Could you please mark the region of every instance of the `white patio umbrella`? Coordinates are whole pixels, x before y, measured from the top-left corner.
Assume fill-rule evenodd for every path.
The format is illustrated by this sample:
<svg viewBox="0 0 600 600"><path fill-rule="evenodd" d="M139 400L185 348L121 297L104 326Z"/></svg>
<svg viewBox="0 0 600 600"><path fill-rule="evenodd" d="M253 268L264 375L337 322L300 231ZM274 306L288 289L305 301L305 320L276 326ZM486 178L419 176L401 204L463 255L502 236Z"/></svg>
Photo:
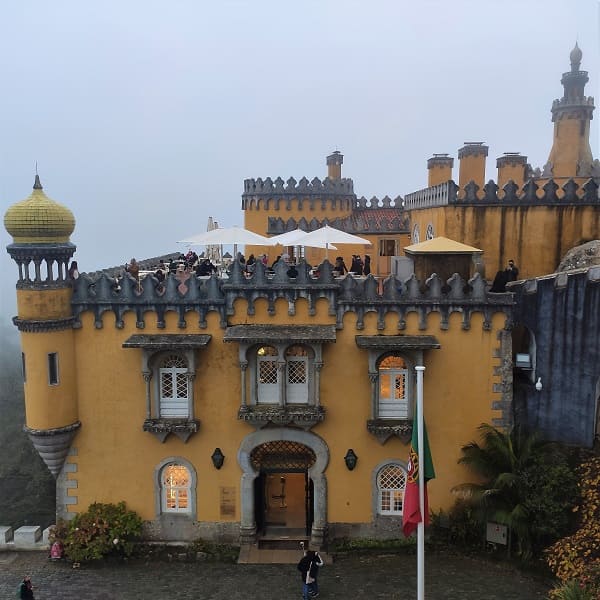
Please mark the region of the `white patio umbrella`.
<svg viewBox="0 0 600 600"><path fill-rule="evenodd" d="M328 249L335 249L334 244L350 244L373 245L370 241L366 239L326 225L319 229L305 234L304 236L296 240L295 244L313 247L326 247L326 256L328 259Z"/></svg>
<svg viewBox="0 0 600 600"><path fill-rule="evenodd" d="M297 229L277 235L268 238L275 243L284 246L303 246L308 245L312 247L326 248L327 244L325 242L317 244L316 243L308 244L299 243L299 240L307 235L307 232L297 227ZM333 245L329 245L329 248L336 249Z"/></svg>
<svg viewBox="0 0 600 600"><path fill-rule="evenodd" d="M274 245L271 239L240 227L230 227L226 228L218 228L211 231L200 233L178 241L180 243L190 245L199 245L228 244L235 245L239 244L244 245L248 244L251 245L270 246Z"/></svg>

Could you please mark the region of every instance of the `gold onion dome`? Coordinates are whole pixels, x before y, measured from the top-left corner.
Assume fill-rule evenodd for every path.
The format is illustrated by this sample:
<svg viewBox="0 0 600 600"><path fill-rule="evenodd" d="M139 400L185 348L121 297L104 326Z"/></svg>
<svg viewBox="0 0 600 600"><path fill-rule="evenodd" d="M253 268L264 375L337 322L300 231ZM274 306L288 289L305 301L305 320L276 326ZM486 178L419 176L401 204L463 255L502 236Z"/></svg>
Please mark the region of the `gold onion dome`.
<svg viewBox="0 0 600 600"><path fill-rule="evenodd" d="M44 192L38 175L36 175L33 191L28 198L9 207L4 216L4 227L13 238L14 243L54 243L69 242L69 237L75 227L75 219L73 213L66 207L48 198Z"/></svg>

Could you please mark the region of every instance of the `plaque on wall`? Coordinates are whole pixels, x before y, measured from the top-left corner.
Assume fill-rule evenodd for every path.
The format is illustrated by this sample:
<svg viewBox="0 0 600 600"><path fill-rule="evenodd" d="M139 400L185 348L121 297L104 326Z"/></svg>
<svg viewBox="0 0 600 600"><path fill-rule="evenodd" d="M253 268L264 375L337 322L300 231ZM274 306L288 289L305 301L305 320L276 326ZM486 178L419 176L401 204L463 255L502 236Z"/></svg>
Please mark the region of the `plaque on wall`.
<svg viewBox="0 0 600 600"><path fill-rule="evenodd" d="M236 487L220 487L220 514L221 518L235 518L236 508Z"/></svg>

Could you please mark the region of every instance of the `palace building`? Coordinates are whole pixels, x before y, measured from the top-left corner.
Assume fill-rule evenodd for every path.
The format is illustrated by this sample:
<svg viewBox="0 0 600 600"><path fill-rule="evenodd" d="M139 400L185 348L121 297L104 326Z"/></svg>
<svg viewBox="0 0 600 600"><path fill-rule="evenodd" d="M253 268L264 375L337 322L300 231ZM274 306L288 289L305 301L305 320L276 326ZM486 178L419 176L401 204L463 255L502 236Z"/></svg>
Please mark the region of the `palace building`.
<svg viewBox="0 0 600 600"><path fill-rule="evenodd" d="M461 446L473 439L481 422L509 428L517 414L560 435L558 418L542 419L550 409L557 361L547 358L565 315L598 312L598 273L593 267L557 283L542 283L568 248L599 237L598 162L592 159L588 141L594 101L582 95L588 73L579 70L581 51L571 52L571 71L563 75L564 97L553 104L554 143L544 172L533 172L522 155L508 154L498 159L498 183L481 181L487 146L472 142L461 147L459 184L452 182L453 158L439 154L429 160L429 188L393 200L357 198L352 180L341 177L343 156L337 151L328 156L326 179L246 179L241 200L247 229L266 235L330 225L372 240L370 275L337 277L325 249L279 248L297 257L297 272L291 276L284 261L269 269L258 260L251 277L235 259L227 277L178 271L160 280L126 274L117 287L110 272L68 277L68 264L76 249L69 239L76 226L72 211L47 197L37 176L32 195L8 208L3 223L14 241L6 248L18 267L16 324L21 334L27 434L57 480L57 516L68 518L95 502L125 502L143 518L148 539L185 541L199 538L253 544L274 536L308 539L317 546L339 537L398 537L416 393L415 367L424 366L424 411L437 477L428 484L431 509L449 508L453 502L452 487L470 478L458 461ZM591 351L576 418L593 424L571 443L593 443L600 365L597 316L589 332L581 331L579 352ZM528 281L509 284L504 292L490 293L490 279L513 257ZM579 297L564 302L555 290L580 289ZM554 305L564 307L549 332L547 318ZM523 379L518 410L514 409L515 380ZM365 254L364 246L344 246L343 254ZM538 397L533 384L540 375L547 384ZM265 250L247 246L246 255Z"/></svg>

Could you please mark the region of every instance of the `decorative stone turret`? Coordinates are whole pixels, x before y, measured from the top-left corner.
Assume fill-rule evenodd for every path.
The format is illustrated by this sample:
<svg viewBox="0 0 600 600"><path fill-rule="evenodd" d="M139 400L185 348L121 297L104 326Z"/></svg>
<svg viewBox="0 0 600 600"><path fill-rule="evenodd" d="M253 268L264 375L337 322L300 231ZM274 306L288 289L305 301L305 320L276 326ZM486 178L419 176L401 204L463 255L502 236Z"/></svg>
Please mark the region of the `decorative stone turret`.
<svg viewBox="0 0 600 600"><path fill-rule="evenodd" d="M459 186L462 190L471 180L482 189L485 182L485 166L489 148L482 142L465 142L463 147L459 149L458 153L459 163Z"/></svg>
<svg viewBox="0 0 600 600"><path fill-rule="evenodd" d="M527 157L522 155L518 152L507 152L498 158L496 163L498 171L497 182L498 187L501 189L511 180L520 188L523 186L526 180L526 173L528 168Z"/></svg>
<svg viewBox="0 0 600 600"><path fill-rule="evenodd" d="M454 159L447 154L434 154L432 158L428 159L427 163L428 173L428 186L431 187L448 181L452 179L452 172L454 161Z"/></svg>
<svg viewBox="0 0 600 600"><path fill-rule="evenodd" d="M71 308L72 287L68 277L68 262L77 248L68 239L75 226L75 220L70 210L46 196L37 174L32 194L26 199L11 206L5 213L4 226L14 241L6 249L18 266L19 274L17 285L17 315L13 321L21 333L21 344L23 352L26 423L25 427L36 449L54 476L59 475L73 439L79 426L76 392L76 377L73 335L73 318Z"/></svg>
<svg viewBox="0 0 600 600"><path fill-rule="evenodd" d="M585 96L585 86L589 79L587 71L579 71L582 57L582 53L577 44L570 54L571 70L563 74L561 81L564 89L563 97L554 101L552 105L552 120L554 124L554 138L552 148L542 176L555 178L576 176L586 178L593 175L593 158L589 140L590 122L593 117L594 105L594 98Z"/></svg>

